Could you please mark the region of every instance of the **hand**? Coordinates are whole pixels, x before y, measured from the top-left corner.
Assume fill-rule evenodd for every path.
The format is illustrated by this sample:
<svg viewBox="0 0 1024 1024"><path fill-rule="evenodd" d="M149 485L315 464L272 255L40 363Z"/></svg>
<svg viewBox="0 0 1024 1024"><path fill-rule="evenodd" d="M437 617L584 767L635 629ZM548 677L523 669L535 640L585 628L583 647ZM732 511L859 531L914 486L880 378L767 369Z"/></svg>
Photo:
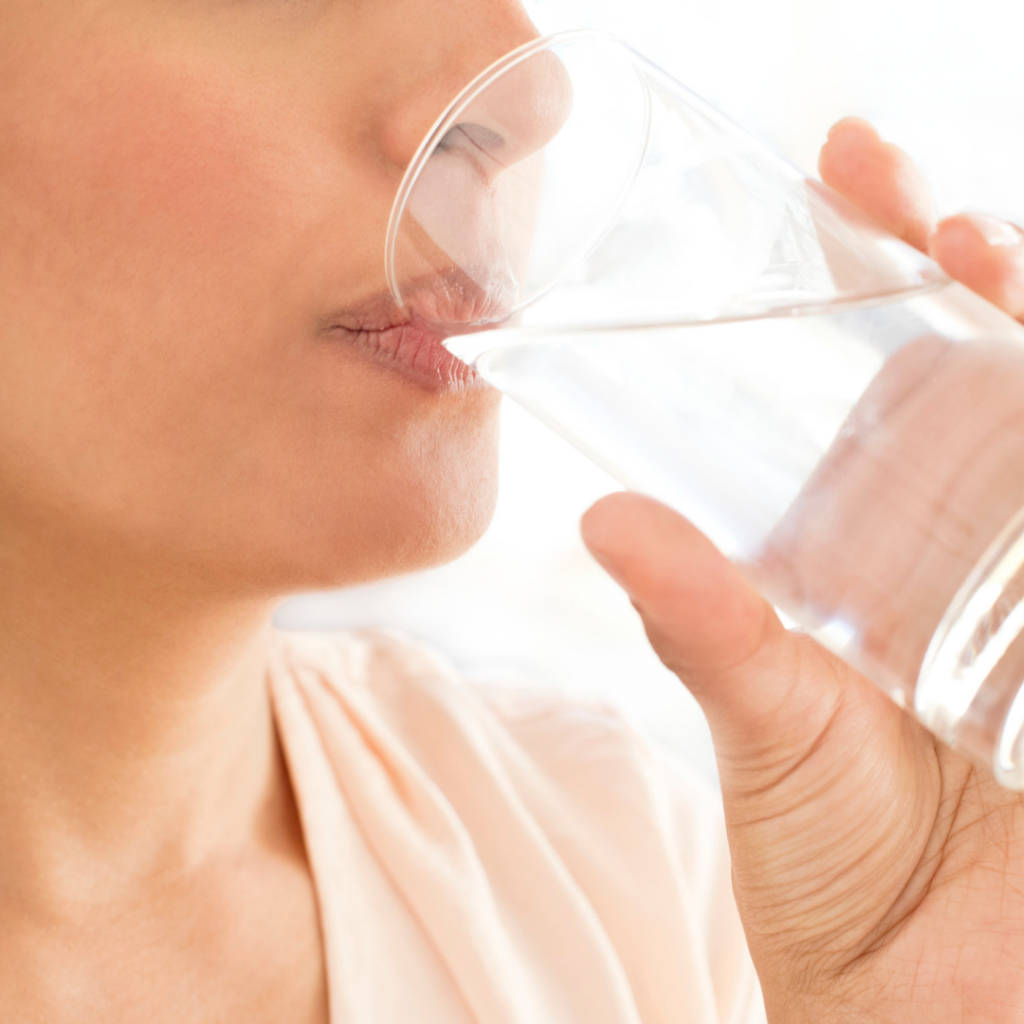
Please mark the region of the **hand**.
<svg viewBox="0 0 1024 1024"><path fill-rule="evenodd" d="M585 515L582 534L594 555L631 595L659 657L689 686L706 713L714 736L733 860L734 889L772 1024L867 1022L1018 1022L1024 1015L1024 799L1006 791L936 740L871 684L805 636L788 631L742 576L691 524L668 508L638 495L620 494L605 498ZM937 223L926 186L905 153L883 143L868 125L852 119L836 125L821 155L822 177L894 232L933 255L949 273L1017 318L1024 315L1024 235L1009 225L967 214Z"/></svg>

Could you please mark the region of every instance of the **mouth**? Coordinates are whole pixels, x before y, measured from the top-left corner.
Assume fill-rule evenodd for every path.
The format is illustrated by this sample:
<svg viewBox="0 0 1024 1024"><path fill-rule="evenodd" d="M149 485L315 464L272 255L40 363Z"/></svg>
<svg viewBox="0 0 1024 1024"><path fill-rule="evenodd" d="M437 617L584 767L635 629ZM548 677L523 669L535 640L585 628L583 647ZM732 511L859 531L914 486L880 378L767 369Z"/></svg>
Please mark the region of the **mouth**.
<svg viewBox="0 0 1024 1024"><path fill-rule="evenodd" d="M347 343L384 366L394 370L421 386L433 391L457 391L486 386L476 370L447 351L442 344L443 336L431 330L406 322L378 328L353 329L338 325L329 328L324 332L330 337Z"/></svg>
<svg viewBox="0 0 1024 1024"><path fill-rule="evenodd" d="M489 387L473 367L455 356L444 347L443 340L459 331L415 322L401 311L389 294L332 315L321 325L321 336L348 344L379 364L398 373L422 387L432 391L464 391Z"/></svg>

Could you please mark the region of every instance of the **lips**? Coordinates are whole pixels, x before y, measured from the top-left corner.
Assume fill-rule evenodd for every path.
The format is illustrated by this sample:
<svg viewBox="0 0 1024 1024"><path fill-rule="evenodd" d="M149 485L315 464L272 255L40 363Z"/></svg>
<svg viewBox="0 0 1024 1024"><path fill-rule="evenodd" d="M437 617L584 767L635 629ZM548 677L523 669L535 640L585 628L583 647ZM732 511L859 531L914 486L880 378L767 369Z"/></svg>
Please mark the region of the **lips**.
<svg viewBox="0 0 1024 1024"><path fill-rule="evenodd" d="M489 329L498 324L480 325L480 299L461 281L458 287L446 282L445 288L435 291L434 305L445 312L443 325L414 321L400 309L388 293L336 313L323 323L323 334L349 344L359 351L425 388L436 391L454 391L488 387L471 366L451 354L443 345L444 338L470 330Z"/></svg>
<svg viewBox="0 0 1024 1024"><path fill-rule="evenodd" d="M438 391L455 391L487 386L473 368L450 353L443 346L444 335L437 331L409 322L404 322L376 328L351 328L340 325L332 325L327 332L330 336L347 343L371 358L427 389Z"/></svg>

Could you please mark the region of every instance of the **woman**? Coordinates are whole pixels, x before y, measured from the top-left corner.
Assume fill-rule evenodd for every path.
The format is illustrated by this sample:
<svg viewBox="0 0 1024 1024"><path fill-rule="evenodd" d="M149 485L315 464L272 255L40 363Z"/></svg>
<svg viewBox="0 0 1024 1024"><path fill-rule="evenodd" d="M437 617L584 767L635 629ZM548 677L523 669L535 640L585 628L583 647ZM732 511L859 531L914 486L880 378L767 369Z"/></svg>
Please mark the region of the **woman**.
<svg viewBox="0 0 1024 1024"><path fill-rule="evenodd" d="M387 636L300 641L274 636L266 624L281 595L413 570L455 557L481 534L493 505L497 397L431 342L406 330L384 300L379 248L396 183L427 126L469 77L535 33L513 0L351 2L284 0L4 0L0 5L0 506L0 1002L4 1021L624 1021L754 1020L758 1011L708 813L696 791L608 716L520 699L485 703L431 657ZM635 599L658 651L700 699L716 737L739 909L772 1022L1010 1020L1024 1008L1021 800L994 787L813 644L788 633L724 560L678 515L634 495L601 501L583 522L590 549ZM823 176L867 210L1015 316L1024 313L1024 248L1015 228L972 216L936 223L925 190L907 159L859 122L843 122L823 150Z"/></svg>

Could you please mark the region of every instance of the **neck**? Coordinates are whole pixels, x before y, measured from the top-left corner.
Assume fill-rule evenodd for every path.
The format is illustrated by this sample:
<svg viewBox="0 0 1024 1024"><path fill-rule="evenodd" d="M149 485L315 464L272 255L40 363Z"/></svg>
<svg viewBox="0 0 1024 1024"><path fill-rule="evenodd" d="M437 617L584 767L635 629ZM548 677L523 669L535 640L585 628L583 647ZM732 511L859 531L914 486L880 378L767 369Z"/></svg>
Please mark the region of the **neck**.
<svg viewBox="0 0 1024 1024"><path fill-rule="evenodd" d="M0 551L0 821L0 901L85 904L154 880L192 869L213 856L243 845L285 782L271 717L263 670L270 609L268 601L216 595L129 565L91 559L80 550L32 558L23 544L15 557L9 544Z"/></svg>

